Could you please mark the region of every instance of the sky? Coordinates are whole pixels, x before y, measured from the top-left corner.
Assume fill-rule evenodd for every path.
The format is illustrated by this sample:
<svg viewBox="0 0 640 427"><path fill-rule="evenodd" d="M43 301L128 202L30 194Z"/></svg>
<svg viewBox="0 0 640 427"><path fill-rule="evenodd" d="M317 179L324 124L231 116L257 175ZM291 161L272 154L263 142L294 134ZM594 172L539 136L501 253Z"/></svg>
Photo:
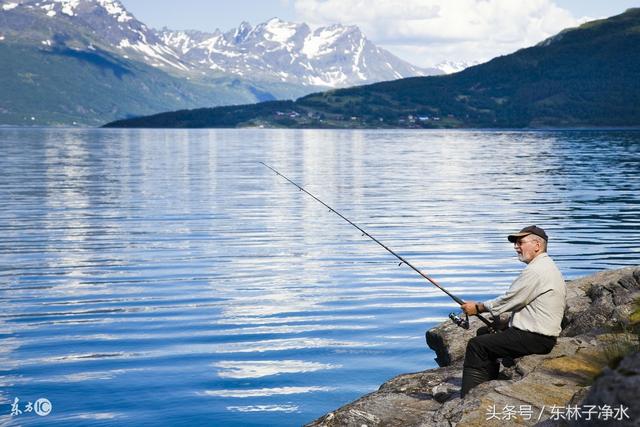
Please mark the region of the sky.
<svg viewBox="0 0 640 427"><path fill-rule="evenodd" d="M404 60L418 66L429 67L444 61L461 62L482 62L535 44L566 28L576 26L589 20L616 15L632 7L640 7L640 0L384 0L133 0L120 0L137 19L154 28L193 29L209 32L219 29L225 31L236 27L243 21L256 25L275 17L292 22L309 24L313 28L339 23L345 25L357 25L371 41Z"/></svg>

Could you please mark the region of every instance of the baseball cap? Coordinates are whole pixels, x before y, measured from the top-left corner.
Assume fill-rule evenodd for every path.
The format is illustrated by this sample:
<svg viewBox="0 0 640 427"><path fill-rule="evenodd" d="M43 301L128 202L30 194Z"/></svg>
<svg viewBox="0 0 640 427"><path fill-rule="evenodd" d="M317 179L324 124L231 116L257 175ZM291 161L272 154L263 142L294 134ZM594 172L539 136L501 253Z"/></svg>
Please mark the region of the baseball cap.
<svg viewBox="0 0 640 427"><path fill-rule="evenodd" d="M512 234L508 235L508 240L514 244L518 239L527 235L532 234L536 235L542 238L546 241L548 241L548 237L545 231L541 228L535 225L531 225L523 228L519 232Z"/></svg>

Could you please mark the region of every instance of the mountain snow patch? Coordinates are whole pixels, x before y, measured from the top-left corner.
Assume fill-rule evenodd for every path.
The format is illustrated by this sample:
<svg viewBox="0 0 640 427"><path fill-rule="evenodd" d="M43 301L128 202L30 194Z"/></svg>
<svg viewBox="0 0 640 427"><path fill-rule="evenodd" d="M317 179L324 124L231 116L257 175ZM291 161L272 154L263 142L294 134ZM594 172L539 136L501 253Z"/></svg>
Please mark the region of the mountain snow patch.
<svg viewBox="0 0 640 427"><path fill-rule="evenodd" d="M51 3L49 4L45 4L41 6L41 9L45 10L46 12L47 10L46 15L50 17L56 16L57 12L54 10L55 6L55 4Z"/></svg>
<svg viewBox="0 0 640 427"><path fill-rule="evenodd" d="M306 38L301 52L308 57L313 58L328 54L332 52L336 42L343 33L342 29L333 27L335 28L324 28L317 30Z"/></svg>
<svg viewBox="0 0 640 427"><path fill-rule="evenodd" d="M479 61L443 61L434 66L439 69L446 74L452 74L458 72L475 65L479 64Z"/></svg>
<svg viewBox="0 0 640 427"><path fill-rule="evenodd" d="M277 18L274 18L266 23L264 37L268 40L282 43L286 42L297 33L297 26L296 24L284 22Z"/></svg>
<svg viewBox="0 0 640 427"><path fill-rule="evenodd" d="M75 16L75 10L80 3L80 0L54 0L54 3L57 3L61 5L62 9L61 11L62 13L72 17Z"/></svg>
<svg viewBox="0 0 640 427"><path fill-rule="evenodd" d="M109 14L116 17L117 21L122 23L127 22L134 18L130 15L128 13L118 1L110 0L97 0L98 4L100 4L107 12Z"/></svg>
<svg viewBox="0 0 640 427"><path fill-rule="evenodd" d="M172 56L176 54L164 46L152 45L138 41L133 45L128 39L122 39L118 45L118 48L127 49L125 48L132 49L141 53L148 59L149 57L161 62L150 63L151 66L158 67L168 65L188 72L188 67L187 67L181 63L172 61L163 56L168 53Z"/></svg>

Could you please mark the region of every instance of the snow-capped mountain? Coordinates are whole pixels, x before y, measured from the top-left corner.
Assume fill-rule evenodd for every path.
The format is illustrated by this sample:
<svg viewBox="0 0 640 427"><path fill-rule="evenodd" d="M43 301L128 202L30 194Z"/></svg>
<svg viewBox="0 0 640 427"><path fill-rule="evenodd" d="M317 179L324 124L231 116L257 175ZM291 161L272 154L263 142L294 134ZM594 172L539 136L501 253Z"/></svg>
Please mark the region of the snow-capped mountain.
<svg viewBox="0 0 640 427"><path fill-rule="evenodd" d="M52 46L58 45L79 50L94 50L100 48L113 51L123 57L137 59L155 67L164 67L188 72L189 66L181 61L178 55L159 38L154 30L150 29L128 12L118 0L12 0L0 2L0 30L6 39L38 39L43 45Z"/></svg>
<svg viewBox="0 0 640 427"><path fill-rule="evenodd" d="M291 23L275 18L254 27L244 21L238 28L224 33L219 31L209 34L200 32L161 30L160 38L181 55L182 59L201 68L244 76L255 76L306 85L341 87L429 74L442 74L436 69L427 70L421 69L401 60L385 50L377 47L363 35L357 27L336 25L311 30L308 25Z"/></svg>
<svg viewBox="0 0 640 427"><path fill-rule="evenodd" d="M312 30L308 25L286 22L275 18L254 27L245 22L231 31L207 33L192 31L153 30L138 20L117 0L2 0L0 4L0 35L6 39L30 37L44 45L91 51L97 48L109 51L124 58L137 60L172 73L196 77L231 75L245 79L278 82L307 86L342 87L422 75L441 74L440 70L415 67L373 44L354 26L333 25Z"/></svg>
<svg viewBox="0 0 640 427"><path fill-rule="evenodd" d="M467 68L480 64L480 61L443 61L434 66L435 68L442 71L445 74L451 74L459 72Z"/></svg>
<svg viewBox="0 0 640 427"><path fill-rule="evenodd" d="M0 124L41 125L99 124L120 118L151 114L165 111L221 105L235 105L282 99L293 99L331 87L343 87L438 72L414 67L369 42L356 27L332 26L313 30L304 24L295 24L273 19L254 27L246 23L231 31L210 33L187 31L154 30L138 20L117 0L0 0L0 63L11 71L0 74Z"/></svg>

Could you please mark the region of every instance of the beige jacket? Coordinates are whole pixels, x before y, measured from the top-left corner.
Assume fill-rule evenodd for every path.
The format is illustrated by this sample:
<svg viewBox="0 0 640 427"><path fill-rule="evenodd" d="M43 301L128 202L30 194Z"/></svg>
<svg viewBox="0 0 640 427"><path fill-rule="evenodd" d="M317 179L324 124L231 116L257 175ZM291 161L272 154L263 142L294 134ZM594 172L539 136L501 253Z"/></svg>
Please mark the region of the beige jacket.
<svg viewBox="0 0 640 427"><path fill-rule="evenodd" d="M561 273L553 261L546 253L542 253L533 259L516 279L504 295L493 300L484 302L484 306L489 310L494 317L506 312L511 312L510 326L523 330L538 333L549 336L558 336L561 331L561 323L563 318L566 302L566 285Z"/></svg>

